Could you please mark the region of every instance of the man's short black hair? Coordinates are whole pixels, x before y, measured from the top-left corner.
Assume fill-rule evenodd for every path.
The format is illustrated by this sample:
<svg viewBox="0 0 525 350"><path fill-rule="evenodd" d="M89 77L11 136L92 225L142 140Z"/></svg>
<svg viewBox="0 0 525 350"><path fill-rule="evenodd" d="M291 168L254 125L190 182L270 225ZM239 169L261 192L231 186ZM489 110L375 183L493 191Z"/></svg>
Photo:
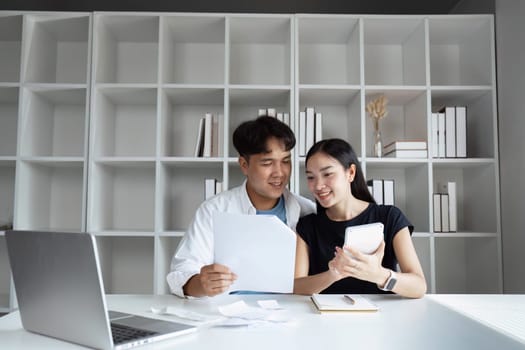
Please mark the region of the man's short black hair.
<svg viewBox="0 0 525 350"><path fill-rule="evenodd" d="M260 116L254 120L246 121L240 124L235 130L233 134L233 144L240 156L248 160L251 155L270 152L267 148L267 140L273 137L282 142L287 152L295 146L296 140L293 132L288 125L273 117L265 116Z"/></svg>

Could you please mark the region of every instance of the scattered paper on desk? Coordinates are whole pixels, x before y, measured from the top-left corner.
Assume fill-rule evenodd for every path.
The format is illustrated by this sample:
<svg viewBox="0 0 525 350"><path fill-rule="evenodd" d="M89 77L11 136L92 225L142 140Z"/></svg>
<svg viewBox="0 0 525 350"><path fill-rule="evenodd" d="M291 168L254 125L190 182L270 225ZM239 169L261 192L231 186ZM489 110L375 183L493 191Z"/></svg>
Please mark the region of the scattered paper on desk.
<svg viewBox="0 0 525 350"><path fill-rule="evenodd" d="M277 310L284 309L278 304L277 300L260 300L256 302L258 303L258 305L264 309L271 310Z"/></svg>
<svg viewBox="0 0 525 350"><path fill-rule="evenodd" d="M265 309L257 308L248 306L245 302L241 300L227 305L219 306L218 308L221 314L225 316L245 319L252 320L261 319L265 319L268 313Z"/></svg>
<svg viewBox="0 0 525 350"><path fill-rule="evenodd" d="M175 316L179 318L192 321L199 322L207 323L220 321L222 318L221 316L213 315L207 315L191 311L185 310L181 310L174 307L166 306L162 307L151 307L151 312L155 314L162 315L170 315Z"/></svg>
<svg viewBox="0 0 525 350"><path fill-rule="evenodd" d="M220 313L231 319L222 321L219 325L249 325L262 322L283 323L291 321L292 318L288 312L282 308L276 309L267 309L260 307L251 307L241 300L236 302L218 307ZM277 302L271 304L274 306L279 306Z"/></svg>

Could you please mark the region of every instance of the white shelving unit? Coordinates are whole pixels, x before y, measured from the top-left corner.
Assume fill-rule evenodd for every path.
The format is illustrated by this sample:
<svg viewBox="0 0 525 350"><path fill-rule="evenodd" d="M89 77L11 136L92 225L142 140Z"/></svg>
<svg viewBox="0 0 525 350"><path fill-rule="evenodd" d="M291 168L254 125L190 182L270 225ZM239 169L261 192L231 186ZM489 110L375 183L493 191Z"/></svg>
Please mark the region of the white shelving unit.
<svg viewBox="0 0 525 350"><path fill-rule="evenodd" d="M323 138L339 137L347 139L354 147L360 159L367 178L382 178L395 179L395 203L415 225L414 242L426 275L430 292L447 293L495 293L502 292L500 207L498 158L494 39L493 18L488 16L364 16L296 15L296 79L297 111L309 106L323 114ZM388 116L380 122L384 144L401 139L423 139L431 147L431 114L444 106L463 105L467 107L467 159L461 159L408 159L376 158L372 156L372 124L365 111L366 102L382 93L389 99ZM458 233L433 233L432 193L437 192L438 182L455 181L457 185L458 207ZM303 175L305 160L300 158L295 191L310 197ZM322 77L313 72L323 71Z"/></svg>
<svg viewBox="0 0 525 350"><path fill-rule="evenodd" d="M0 199L0 225L5 228L11 226L13 222L14 208L17 144L17 133L20 79L20 68L22 33L23 16L18 13L8 12L0 13ZM12 305L11 299L12 289L10 270L3 228L0 230L0 312L8 312Z"/></svg>
<svg viewBox="0 0 525 350"><path fill-rule="evenodd" d="M90 231L96 234L107 293L168 293L165 279L172 255L204 196L204 179L215 178L228 190L244 181L230 137L237 124L255 117L260 108L270 108L295 116L308 105L323 113L323 136L349 139L359 156L367 177L394 178L396 203L416 226L414 241L432 292L498 292L502 290L499 196L493 18L489 16L396 16L134 13L98 12L86 13L0 12L0 198L0 221L14 221L15 228L26 229ZM387 95L389 114L381 123L384 143L401 138L430 139L430 114L444 105L467 105L468 159L397 159L372 157L371 145L372 125L364 110L367 102L379 94ZM440 181L456 181L458 190L458 233L433 233L432 194ZM210 157L193 157L199 121L208 112L220 118L220 152ZM14 301L4 237L0 232L0 311L11 309ZM291 189L310 198L304 178L304 158L294 154Z"/></svg>
<svg viewBox="0 0 525 350"><path fill-rule="evenodd" d="M0 198L0 221L13 223L15 228L22 229L76 231L86 230L85 222L87 181L86 175L88 155L87 151L89 116L91 56L91 13L0 12ZM11 310L16 304L7 256L3 230L0 234L0 310Z"/></svg>
<svg viewBox="0 0 525 350"><path fill-rule="evenodd" d="M120 14L103 12L94 14L93 60L91 92L90 157L87 220L87 230L103 238L99 243L102 251L108 252L103 273L108 282L105 289L109 292L168 293L165 276L169 270L169 261L192 217L204 197L204 179L217 178L227 189L230 180L234 186L242 180L240 176L230 177L230 157L236 156L230 141L233 128L241 122L255 117L259 108L272 107L291 114L293 106L292 51L293 16L283 15L156 14ZM199 121L208 112L222 120L221 153L205 158L193 157ZM151 269L135 268L140 283L129 284L123 279L117 281L114 276L127 274L136 263L127 261L127 252L117 247L128 247L143 259ZM140 250L142 244L150 247Z"/></svg>

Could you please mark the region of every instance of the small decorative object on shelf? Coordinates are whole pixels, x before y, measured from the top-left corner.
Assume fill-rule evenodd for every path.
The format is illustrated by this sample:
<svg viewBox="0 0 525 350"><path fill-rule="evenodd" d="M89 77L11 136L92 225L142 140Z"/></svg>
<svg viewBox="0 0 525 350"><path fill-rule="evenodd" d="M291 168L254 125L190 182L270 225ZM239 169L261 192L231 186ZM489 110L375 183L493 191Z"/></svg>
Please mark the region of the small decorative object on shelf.
<svg viewBox="0 0 525 350"><path fill-rule="evenodd" d="M385 117L388 113L386 107L388 100L384 95L380 95L379 97L369 102L366 106L366 111L371 118L372 118L374 130L373 141L373 157L382 157L383 151L381 132L379 128L379 120Z"/></svg>
<svg viewBox="0 0 525 350"><path fill-rule="evenodd" d="M9 221L0 221L0 231L12 230L13 228L13 223L11 218Z"/></svg>

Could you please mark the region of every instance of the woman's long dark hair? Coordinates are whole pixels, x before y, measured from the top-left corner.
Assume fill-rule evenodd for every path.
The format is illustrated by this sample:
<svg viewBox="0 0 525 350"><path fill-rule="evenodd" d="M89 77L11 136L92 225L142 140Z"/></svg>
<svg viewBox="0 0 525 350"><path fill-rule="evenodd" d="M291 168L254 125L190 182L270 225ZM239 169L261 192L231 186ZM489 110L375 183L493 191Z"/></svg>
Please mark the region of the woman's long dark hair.
<svg viewBox="0 0 525 350"><path fill-rule="evenodd" d="M309 159L314 155L321 152L337 160L345 169L349 169L352 164L356 166L356 171L354 179L351 183L351 189L352 195L358 199L368 202L376 203L369 190L356 154L351 145L347 142L341 139L335 138L322 140L313 145L309 150L306 156L305 165L307 165Z"/></svg>

